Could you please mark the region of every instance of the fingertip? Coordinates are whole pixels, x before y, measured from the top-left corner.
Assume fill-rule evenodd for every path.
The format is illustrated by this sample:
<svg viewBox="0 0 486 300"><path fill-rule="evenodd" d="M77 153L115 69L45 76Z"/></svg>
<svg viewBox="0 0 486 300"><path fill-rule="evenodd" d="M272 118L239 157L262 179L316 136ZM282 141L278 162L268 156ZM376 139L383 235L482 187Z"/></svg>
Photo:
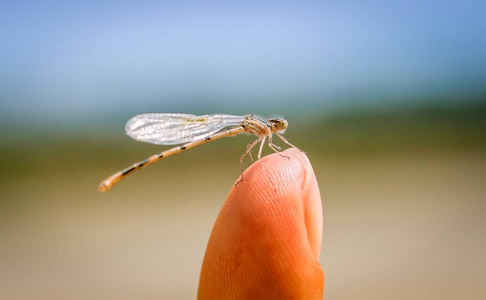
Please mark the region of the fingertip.
<svg viewBox="0 0 486 300"><path fill-rule="evenodd" d="M254 163L243 175L243 180L239 179L239 184L234 186L230 193L237 193L239 197L246 197L260 201L262 196L267 201L282 203L286 199L292 201L296 201L301 202L308 242L311 248L316 261L319 261L322 241L323 220L322 213L322 205L320 192L313 168L306 154L300 150L293 147L282 152L269 155Z"/></svg>
<svg viewBox="0 0 486 300"><path fill-rule="evenodd" d="M251 289L259 295L270 295L261 290L255 291L253 286L265 282L269 290L284 295L322 295L323 285L323 274L318 261L321 246L322 224L322 213L319 190L312 167L306 155L297 149L291 149L284 152L268 155L248 168L243 175L243 180L232 188L220 212L209 241L201 273L199 294L215 296L214 291L228 292L227 286L235 286L234 294Z"/></svg>

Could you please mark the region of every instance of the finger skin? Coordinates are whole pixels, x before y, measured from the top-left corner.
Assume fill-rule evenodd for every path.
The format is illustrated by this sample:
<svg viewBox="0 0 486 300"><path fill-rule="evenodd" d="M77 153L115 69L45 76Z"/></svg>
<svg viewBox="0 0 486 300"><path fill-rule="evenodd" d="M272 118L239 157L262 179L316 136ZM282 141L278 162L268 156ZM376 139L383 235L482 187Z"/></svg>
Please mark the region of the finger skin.
<svg viewBox="0 0 486 300"><path fill-rule="evenodd" d="M309 161L303 153L295 149L291 149L278 154L273 154L262 158L263 166L258 160L243 175L243 181L232 188L222 208L214 226L207 248L201 272L198 294L198 299L323 299L324 275L318 261L322 238L322 212L321 201L316 179Z"/></svg>

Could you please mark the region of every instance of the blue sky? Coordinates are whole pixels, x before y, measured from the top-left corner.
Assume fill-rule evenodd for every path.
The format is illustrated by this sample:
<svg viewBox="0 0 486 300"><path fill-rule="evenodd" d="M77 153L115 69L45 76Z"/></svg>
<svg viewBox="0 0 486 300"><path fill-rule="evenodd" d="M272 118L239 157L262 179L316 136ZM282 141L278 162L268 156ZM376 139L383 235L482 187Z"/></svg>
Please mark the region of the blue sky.
<svg viewBox="0 0 486 300"><path fill-rule="evenodd" d="M486 79L486 6L483 1L379 1L266 1L223 2L209 1L194 2L184 1L163 2L85 1L13 1L0 3L0 82L1 116L15 118L22 116L30 119L67 121L152 111L169 111L242 113L264 111L317 110L340 105L356 106L375 101L388 105L409 99L460 94L482 89Z"/></svg>

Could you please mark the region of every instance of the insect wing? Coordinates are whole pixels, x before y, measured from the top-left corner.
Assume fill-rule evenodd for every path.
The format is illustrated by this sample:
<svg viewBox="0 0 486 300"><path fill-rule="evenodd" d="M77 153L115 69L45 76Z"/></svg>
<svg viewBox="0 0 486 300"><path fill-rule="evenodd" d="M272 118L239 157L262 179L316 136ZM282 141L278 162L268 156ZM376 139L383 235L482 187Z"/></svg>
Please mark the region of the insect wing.
<svg viewBox="0 0 486 300"><path fill-rule="evenodd" d="M160 145L169 145L185 143L201 139L213 134L228 126L235 126L240 124L244 121L244 116L237 116L221 114L196 116L197 115L174 113L148 113L135 116L128 121L125 127L126 134L135 140Z"/></svg>

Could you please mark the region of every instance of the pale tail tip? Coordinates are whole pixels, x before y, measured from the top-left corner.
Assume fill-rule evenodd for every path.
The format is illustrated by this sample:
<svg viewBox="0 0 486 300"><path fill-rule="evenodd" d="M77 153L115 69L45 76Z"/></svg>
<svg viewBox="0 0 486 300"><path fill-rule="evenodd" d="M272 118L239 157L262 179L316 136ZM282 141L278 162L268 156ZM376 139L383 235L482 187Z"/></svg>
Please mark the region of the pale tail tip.
<svg viewBox="0 0 486 300"><path fill-rule="evenodd" d="M103 182L99 184L98 187L98 191L102 193L105 193L110 187Z"/></svg>
<svg viewBox="0 0 486 300"><path fill-rule="evenodd" d="M104 193L113 187L116 183L122 179L122 174L119 172L118 172L113 175L102 181L98 186L98 190L103 193Z"/></svg>

